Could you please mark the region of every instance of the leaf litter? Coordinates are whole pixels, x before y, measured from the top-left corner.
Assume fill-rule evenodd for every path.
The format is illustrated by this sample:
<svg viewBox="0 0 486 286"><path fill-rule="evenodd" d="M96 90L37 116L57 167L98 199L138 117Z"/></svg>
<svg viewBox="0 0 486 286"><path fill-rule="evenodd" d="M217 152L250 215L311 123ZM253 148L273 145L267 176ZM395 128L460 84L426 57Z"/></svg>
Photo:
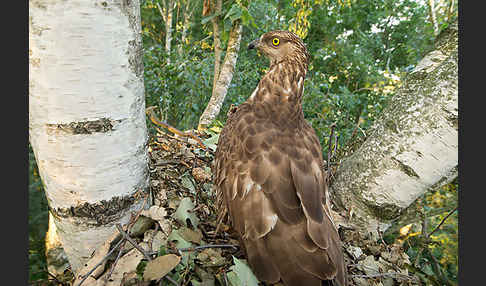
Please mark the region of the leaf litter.
<svg viewBox="0 0 486 286"><path fill-rule="evenodd" d="M160 132L149 139L149 164L151 205L140 212L139 220L144 220L144 223L137 221L140 226L138 232L130 231L130 236L153 257L149 262L138 250L126 243L119 261L115 262L116 251L95 271L96 275L88 278L82 285L177 285L214 286L267 285L258 281L246 262L246 258L239 244L238 238L229 225L223 224L216 235L217 218L219 213L215 206L216 199L211 180L211 166L219 135L213 131L209 134L202 134L196 131L208 148L203 150L193 139ZM399 246L394 245L390 247L345 228L343 232L343 247L349 275L349 285L419 285L413 276L408 275L406 264L410 264L408 257ZM86 264L92 266L101 260L100 255L108 252L107 247L114 245L116 240L113 238ZM85 275L90 269L86 267L82 271ZM114 265L112 276L107 277ZM80 278L73 285L78 286ZM117 233L116 239L121 239Z"/></svg>

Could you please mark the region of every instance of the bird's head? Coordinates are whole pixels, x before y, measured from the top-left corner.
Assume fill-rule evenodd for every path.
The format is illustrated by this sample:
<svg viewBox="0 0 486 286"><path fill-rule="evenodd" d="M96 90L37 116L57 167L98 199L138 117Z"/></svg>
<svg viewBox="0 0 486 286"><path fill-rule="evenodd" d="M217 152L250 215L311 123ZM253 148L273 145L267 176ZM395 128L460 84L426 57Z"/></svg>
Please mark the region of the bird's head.
<svg viewBox="0 0 486 286"><path fill-rule="evenodd" d="M294 61L298 61L307 65L310 56L303 41L293 32L281 30L276 30L265 33L259 38L253 41L248 45L248 49L256 49L263 53L270 61L270 65L288 59Z"/></svg>

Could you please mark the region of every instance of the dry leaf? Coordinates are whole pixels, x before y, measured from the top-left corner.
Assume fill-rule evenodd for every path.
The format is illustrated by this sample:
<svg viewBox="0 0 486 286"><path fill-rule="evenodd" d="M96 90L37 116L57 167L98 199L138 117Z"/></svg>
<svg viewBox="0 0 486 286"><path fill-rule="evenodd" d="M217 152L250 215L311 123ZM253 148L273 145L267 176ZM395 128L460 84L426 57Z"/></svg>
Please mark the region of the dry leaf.
<svg viewBox="0 0 486 286"><path fill-rule="evenodd" d="M154 220L159 221L163 221L166 219L164 218L167 214L165 208L159 206L153 205L147 210L143 210L141 213L142 216L148 217L153 219Z"/></svg>
<svg viewBox="0 0 486 286"><path fill-rule="evenodd" d="M166 254L168 255L161 256L147 263L143 276L144 280L148 281L151 280L158 280L163 277L178 265L181 259L179 256L172 254Z"/></svg>
<svg viewBox="0 0 486 286"><path fill-rule="evenodd" d="M110 271L105 272L98 280L102 281L106 281L106 285L105 283L104 286L118 286L124 277L125 273L134 272L136 271L137 266L143 258L143 254L142 254L136 249L132 249L126 254L121 257L116 265L114 270L107 282L106 277ZM83 285L84 286L84 282Z"/></svg>
<svg viewBox="0 0 486 286"><path fill-rule="evenodd" d="M200 229L196 229L196 231L193 230L187 227L181 227L178 232L184 239L190 242L197 243L195 244L200 244L201 240L203 237L203 235Z"/></svg>

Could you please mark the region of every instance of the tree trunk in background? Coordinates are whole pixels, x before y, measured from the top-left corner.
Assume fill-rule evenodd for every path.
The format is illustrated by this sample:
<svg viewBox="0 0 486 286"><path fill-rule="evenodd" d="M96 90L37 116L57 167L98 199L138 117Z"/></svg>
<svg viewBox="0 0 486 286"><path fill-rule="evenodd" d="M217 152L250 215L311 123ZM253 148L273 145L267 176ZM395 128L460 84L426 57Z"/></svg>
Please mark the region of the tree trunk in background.
<svg viewBox="0 0 486 286"><path fill-rule="evenodd" d="M212 93L212 97L216 96L215 95L215 90L219 77L221 62L221 37L219 29L220 16L218 15L211 19L213 30L214 53L215 57L214 70L213 84ZM222 7L222 0L216 0L216 5L214 6L214 0L212 7L215 7L214 14L217 14L221 13Z"/></svg>
<svg viewBox="0 0 486 286"><path fill-rule="evenodd" d="M178 49L179 54L182 54L183 50L183 46L188 44L187 39L187 32L189 29L191 22L191 18L196 6L196 4L191 2L190 0L185 0L184 3L185 3L184 12L184 20L181 33L181 40Z"/></svg>
<svg viewBox="0 0 486 286"><path fill-rule="evenodd" d="M229 36L227 49L223 65L219 74L218 80L214 89L213 94L205 110L200 118L198 128L200 130L204 130L214 119L219 114L220 110L233 76L236 63L241 40L242 30L241 22L239 19L234 21Z"/></svg>
<svg viewBox="0 0 486 286"><path fill-rule="evenodd" d="M162 0L163 9L161 8L159 3L157 2L156 4L158 8L160 13L162 16L165 23L166 32L165 45L165 50L167 54L167 64L171 64L170 57L171 52L172 30L172 26L173 10L175 9L177 2L173 0L167 0L167 4L164 0Z"/></svg>
<svg viewBox="0 0 486 286"><path fill-rule="evenodd" d="M436 36L437 36L439 31L436 14L435 4L435 0L428 0L427 3L429 10L429 15L433 28L435 37Z"/></svg>
<svg viewBox="0 0 486 286"><path fill-rule="evenodd" d="M435 50L426 55L406 78L401 88L382 113L381 118L377 119L366 140L354 154L344 159L336 173L330 189L337 205L352 214L349 223L354 226L375 234L379 225L381 231L385 230L393 220L397 219L403 210L428 190L435 189L453 180L458 174L458 81L457 21L438 37Z"/></svg>
<svg viewBox="0 0 486 286"><path fill-rule="evenodd" d="M115 224L128 222L132 211L140 210L144 198L135 194L139 191L148 188L148 175L147 132L145 120L145 106L139 1L117 1L93 2L80 0L64 1L30 0L29 9L29 138L34 152L50 209L58 234L74 273L85 263L96 248L116 231Z"/></svg>

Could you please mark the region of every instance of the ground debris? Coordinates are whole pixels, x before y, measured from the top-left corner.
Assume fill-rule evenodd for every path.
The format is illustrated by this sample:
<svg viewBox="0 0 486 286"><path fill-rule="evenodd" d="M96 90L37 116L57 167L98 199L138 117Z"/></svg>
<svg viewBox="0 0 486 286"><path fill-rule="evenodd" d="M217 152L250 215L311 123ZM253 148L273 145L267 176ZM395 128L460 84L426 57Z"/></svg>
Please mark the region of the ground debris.
<svg viewBox="0 0 486 286"><path fill-rule="evenodd" d="M144 220L143 226L136 236L130 235L146 253L150 255L149 259L126 241L121 252L117 249L105 263L104 271L98 270L86 280L86 285L149 285L147 280L156 280L156 285L229 285L253 278L252 274L246 271L246 258L236 235L224 221L216 234L218 211L215 205L216 199L211 179L211 165L214 154L214 148L203 148L186 138L160 132L149 139L150 206L140 212L138 220ZM340 230L349 276L349 285L420 285L416 277L409 274L406 265L411 263L400 245L387 245L382 241L376 241L351 229L344 227ZM197 133L200 139L206 143L216 144L217 140L211 136ZM162 260L161 257L169 257L170 261L161 266L154 260ZM153 269L164 268L167 273L161 274ZM103 253L109 252L106 246L113 246L113 242L105 245ZM102 258L97 255L97 261L92 261L90 265L98 263ZM133 256L127 264L127 255ZM108 278L109 284L100 280ZM235 260L239 263L236 268ZM115 259L119 253L118 261Z"/></svg>

